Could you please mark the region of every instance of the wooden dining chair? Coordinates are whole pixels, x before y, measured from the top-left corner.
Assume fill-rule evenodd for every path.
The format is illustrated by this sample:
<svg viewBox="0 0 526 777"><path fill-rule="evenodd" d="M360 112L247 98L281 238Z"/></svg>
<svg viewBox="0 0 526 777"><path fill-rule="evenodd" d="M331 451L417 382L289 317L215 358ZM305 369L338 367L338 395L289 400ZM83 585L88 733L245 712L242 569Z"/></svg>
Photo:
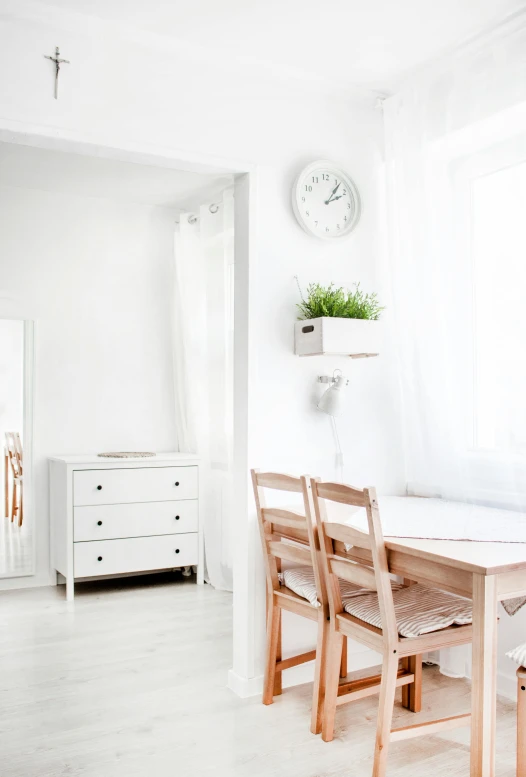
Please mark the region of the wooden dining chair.
<svg viewBox="0 0 526 777"><path fill-rule="evenodd" d="M325 684L325 700L322 725L322 738L327 741L333 740L336 709L338 705L380 692L373 772L373 777L385 777L389 743L470 724L471 715L465 714L391 730L396 688L415 682L415 674L407 666L408 659L426 652L469 643L472 639L472 605L469 600L417 584L393 590L387 553L383 537L376 494L373 488L360 490L341 484L311 480L311 490L320 544L321 565L329 600L330 615ZM339 653L343 636L356 640L382 655L382 675L361 683L339 686ZM368 532L327 520L326 502L334 502L366 508ZM368 595L346 599L341 596L338 577L373 591Z"/></svg>
<svg viewBox="0 0 526 777"><path fill-rule="evenodd" d="M523 777L526 773L526 642L506 654L520 667L517 670L517 750L516 773L517 777Z"/></svg>
<svg viewBox="0 0 526 777"><path fill-rule="evenodd" d="M315 678L314 682L311 721L311 732L321 733L325 660L324 653L327 640L329 609L327 595L319 568L319 545L316 526L313 521L309 480L276 473L251 470L252 479L266 572L267 590L267 635L263 703L269 705L282 691L282 674L284 670L315 659ZM281 654L282 616L283 610L302 616L316 623L318 628L316 649L284 660ZM266 490L297 493L303 496L303 512L288 508L266 507ZM346 642L340 648L339 674L346 675ZM281 565L282 560L301 565L283 571Z"/></svg>
<svg viewBox="0 0 526 777"><path fill-rule="evenodd" d="M4 462L5 472L4 470L5 510L6 517L10 517L12 522L18 517L18 526L21 527L23 523L23 450L19 432L5 432ZM9 503L9 482L10 478L12 482L12 489L11 506Z"/></svg>

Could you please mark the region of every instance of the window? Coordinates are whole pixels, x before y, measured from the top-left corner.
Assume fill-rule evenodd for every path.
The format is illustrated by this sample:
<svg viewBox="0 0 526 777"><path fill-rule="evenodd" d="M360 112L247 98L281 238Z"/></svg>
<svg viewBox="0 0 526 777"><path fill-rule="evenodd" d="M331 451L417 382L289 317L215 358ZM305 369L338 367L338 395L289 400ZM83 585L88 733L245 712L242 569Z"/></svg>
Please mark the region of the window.
<svg viewBox="0 0 526 777"><path fill-rule="evenodd" d="M473 280L474 398L473 441L475 449L526 454L526 160L471 179L471 235Z"/></svg>

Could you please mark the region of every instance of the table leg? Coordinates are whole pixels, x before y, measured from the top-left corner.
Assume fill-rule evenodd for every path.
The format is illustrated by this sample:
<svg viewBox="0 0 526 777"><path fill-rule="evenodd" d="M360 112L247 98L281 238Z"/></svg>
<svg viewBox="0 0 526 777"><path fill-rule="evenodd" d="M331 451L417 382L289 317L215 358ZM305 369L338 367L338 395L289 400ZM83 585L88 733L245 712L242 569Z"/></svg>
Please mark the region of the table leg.
<svg viewBox="0 0 526 777"><path fill-rule="evenodd" d="M473 574L473 636L472 653L473 657L472 678L472 717L471 740L471 777L494 777L495 771L496 703L497 643L497 577Z"/></svg>

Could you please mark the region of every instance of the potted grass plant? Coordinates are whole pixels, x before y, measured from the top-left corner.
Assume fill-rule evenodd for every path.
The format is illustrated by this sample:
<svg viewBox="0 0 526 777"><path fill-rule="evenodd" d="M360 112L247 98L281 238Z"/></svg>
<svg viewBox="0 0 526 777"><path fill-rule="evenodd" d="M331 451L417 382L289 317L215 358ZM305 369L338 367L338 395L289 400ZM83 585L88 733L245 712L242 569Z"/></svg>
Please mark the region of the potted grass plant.
<svg viewBox="0 0 526 777"><path fill-rule="evenodd" d="M366 293L356 283L351 290L333 285L323 286L318 283L313 283L308 286L305 296L300 288L301 302L297 305L299 312L298 320L295 325L295 354L302 356L327 354L357 357L378 355L380 346L380 317L384 308L379 304L376 293Z"/></svg>

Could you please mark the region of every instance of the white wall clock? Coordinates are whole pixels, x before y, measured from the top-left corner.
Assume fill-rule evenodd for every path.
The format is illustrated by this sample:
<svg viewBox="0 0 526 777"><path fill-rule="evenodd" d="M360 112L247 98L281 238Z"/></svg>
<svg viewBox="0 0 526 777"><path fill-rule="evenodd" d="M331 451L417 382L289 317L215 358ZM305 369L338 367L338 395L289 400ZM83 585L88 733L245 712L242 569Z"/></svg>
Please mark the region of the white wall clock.
<svg viewBox="0 0 526 777"><path fill-rule="evenodd" d="M319 239L336 241L349 235L356 225L360 216L360 200L358 191L350 176L337 165L329 161L321 160L308 165L300 174L293 185L292 198L293 210L302 228L309 234Z"/></svg>

